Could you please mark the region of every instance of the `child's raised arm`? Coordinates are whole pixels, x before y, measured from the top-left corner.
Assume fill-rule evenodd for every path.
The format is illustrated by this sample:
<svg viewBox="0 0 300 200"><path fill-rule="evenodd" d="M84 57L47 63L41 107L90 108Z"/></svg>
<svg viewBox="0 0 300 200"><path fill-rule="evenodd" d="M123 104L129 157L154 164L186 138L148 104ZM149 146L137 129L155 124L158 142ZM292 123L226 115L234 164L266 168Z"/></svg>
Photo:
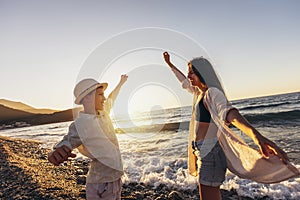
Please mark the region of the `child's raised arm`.
<svg viewBox="0 0 300 200"><path fill-rule="evenodd" d="M117 97L120 90L123 84L127 81L128 77L125 73L124 75L121 75L121 78L118 84L114 89L109 95L108 98L111 98L113 102L114 100L115 102L116 97Z"/></svg>

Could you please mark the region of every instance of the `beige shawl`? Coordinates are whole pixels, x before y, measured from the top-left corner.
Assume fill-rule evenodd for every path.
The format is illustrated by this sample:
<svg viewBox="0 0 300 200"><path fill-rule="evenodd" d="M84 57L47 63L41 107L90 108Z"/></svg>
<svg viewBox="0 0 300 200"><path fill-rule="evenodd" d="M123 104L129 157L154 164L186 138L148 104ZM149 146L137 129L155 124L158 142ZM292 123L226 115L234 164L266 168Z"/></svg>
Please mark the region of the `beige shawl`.
<svg viewBox="0 0 300 200"><path fill-rule="evenodd" d="M299 176L299 170L294 166L291 163L285 164L275 155L271 155L269 159L264 158L258 151L250 147L230 129L226 123L226 116L229 110L233 108L223 93L218 88L209 88L204 96L204 101L207 106L213 120L218 127L218 133L217 133L219 141L227 159L227 166L229 170L241 178L249 179L261 183L275 183ZM196 161L195 157L192 153L191 143L189 143L189 171L192 176L197 176ZM190 142L194 136L193 124L194 120L192 115L190 135Z"/></svg>

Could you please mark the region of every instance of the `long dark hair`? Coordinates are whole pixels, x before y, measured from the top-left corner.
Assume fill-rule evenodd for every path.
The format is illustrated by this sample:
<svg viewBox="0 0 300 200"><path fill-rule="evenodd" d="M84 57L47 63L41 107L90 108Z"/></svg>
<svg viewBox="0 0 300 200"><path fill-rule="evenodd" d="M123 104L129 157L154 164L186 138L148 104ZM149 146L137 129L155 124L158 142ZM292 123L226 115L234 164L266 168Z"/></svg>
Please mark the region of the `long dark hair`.
<svg viewBox="0 0 300 200"><path fill-rule="evenodd" d="M215 87L222 91L224 94L224 90L221 83L219 78L210 62L206 59L202 57L201 57L193 59L189 63L190 66L191 64L192 69L197 76L203 84L204 83L208 88L211 87Z"/></svg>

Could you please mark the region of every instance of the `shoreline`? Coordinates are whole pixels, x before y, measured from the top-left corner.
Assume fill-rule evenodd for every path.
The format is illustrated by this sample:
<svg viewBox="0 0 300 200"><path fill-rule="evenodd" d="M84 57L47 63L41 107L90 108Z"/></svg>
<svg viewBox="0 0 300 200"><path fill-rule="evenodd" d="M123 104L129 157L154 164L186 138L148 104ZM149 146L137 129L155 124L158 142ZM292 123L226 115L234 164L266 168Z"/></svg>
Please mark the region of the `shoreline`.
<svg viewBox="0 0 300 200"><path fill-rule="evenodd" d="M47 155L50 149L41 148L42 142L26 139L19 139L4 136L0 136L0 172L1 176L0 195L0 199L74 199L85 199L85 179L89 163L85 160L80 161L72 159L64 163L57 167L49 163L47 159ZM156 188L142 183L131 183L127 184L123 184L122 191L122 200L137 199L151 199L155 200L174 199L199 199L198 190L191 191L189 190L180 190L168 187L164 185L160 185ZM251 198L238 196L235 191L221 190L223 200L232 200L236 199L243 200L251 200ZM271 199L269 197L260 199Z"/></svg>

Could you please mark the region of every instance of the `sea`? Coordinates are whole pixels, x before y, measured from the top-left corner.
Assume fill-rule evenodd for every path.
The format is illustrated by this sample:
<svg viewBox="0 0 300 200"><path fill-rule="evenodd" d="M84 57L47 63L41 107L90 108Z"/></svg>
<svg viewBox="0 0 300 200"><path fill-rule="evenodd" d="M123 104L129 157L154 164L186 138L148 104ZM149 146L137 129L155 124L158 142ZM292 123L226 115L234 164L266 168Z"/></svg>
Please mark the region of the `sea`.
<svg viewBox="0 0 300 200"><path fill-rule="evenodd" d="M154 187L164 184L173 189L189 189L194 190L197 186L197 179L188 175L187 166L188 126L185 125L190 119L192 109L190 105L185 107L173 108L140 113L130 118L122 116L112 118L116 128L125 128L117 136L119 141L125 172L123 179L123 184L128 184L132 182L138 182ZM252 125L265 136L273 141L286 151L291 161L299 169L300 163L300 92L236 100L231 102ZM300 177L291 179L275 184L262 184L249 180L242 179L228 171L226 175L226 179L220 189L228 190L235 189L239 196L248 197L254 199L260 198L271 199L300 199ZM12 129L1 130L0 135L21 138L27 138L42 141L43 143L42 147L50 148L56 143L67 133L70 122L59 123ZM244 134L237 129L233 130L248 143L255 148L252 141ZM138 126L153 127L144 129L129 129L132 124ZM79 153L75 159L88 159L80 155ZM180 125L174 128L174 124Z"/></svg>

